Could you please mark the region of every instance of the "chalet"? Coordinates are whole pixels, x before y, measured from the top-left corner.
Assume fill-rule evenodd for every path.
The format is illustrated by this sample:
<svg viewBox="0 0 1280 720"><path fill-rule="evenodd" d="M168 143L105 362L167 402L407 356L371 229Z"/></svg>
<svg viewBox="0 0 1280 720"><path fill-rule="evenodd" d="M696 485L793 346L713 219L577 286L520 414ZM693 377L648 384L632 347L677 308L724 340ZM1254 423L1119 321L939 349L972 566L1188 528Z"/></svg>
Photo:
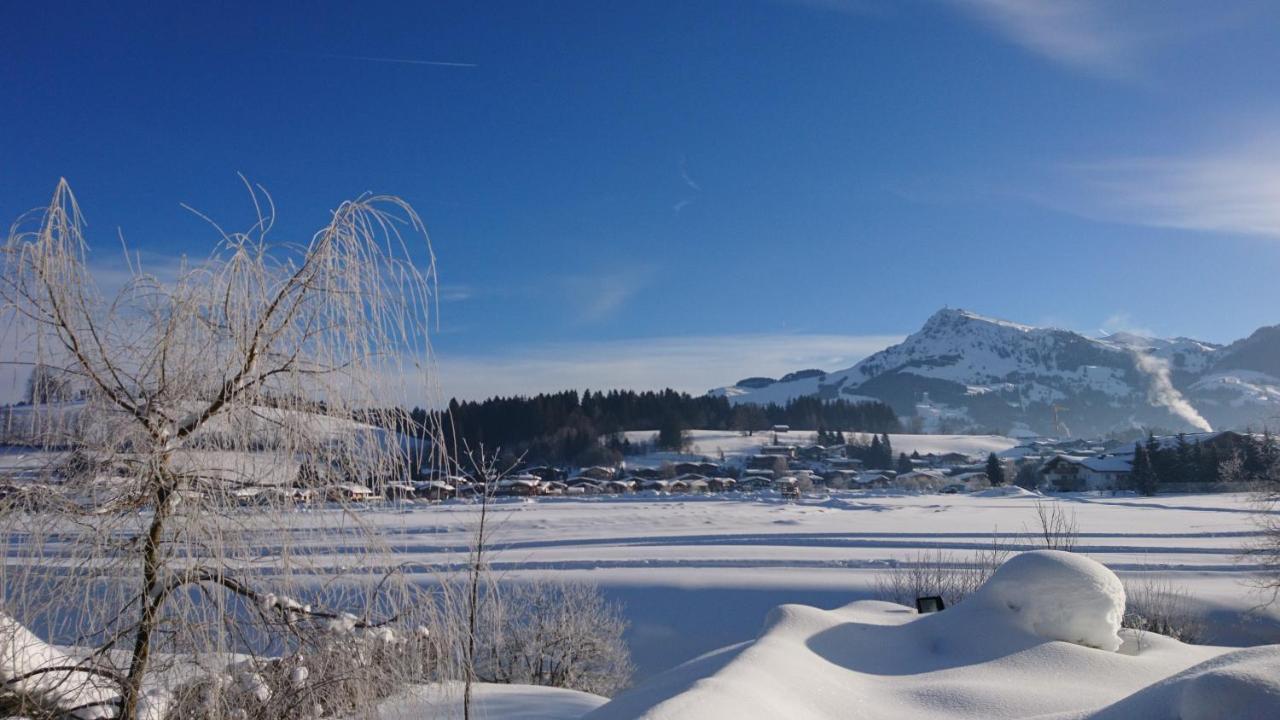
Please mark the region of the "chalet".
<svg viewBox="0 0 1280 720"><path fill-rule="evenodd" d="M946 467L965 464L973 462L973 458L968 455L957 452L950 452L940 454L930 453L922 458L929 467Z"/></svg>
<svg viewBox="0 0 1280 720"><path fill-rule="evenodd" d="M541 491L541 482L534 476L517 476L499 481L494 491L494 496L511 497L526 497L539 495Z"/></svg>
<svg viewBox="0 0 1280 720"><path fill-rule="evenodd" d="M616 494L624 494L633 492L635 486L630 482L618 480L604 481L600 486L602 492Z"/></svg>
<svg viewBox="0 0 1280 720"><path fill-rule="evenodd" d="M863 489L875 489L892 487L895 483L895 474L889 471L884 471L874 470L860 473L854 478L852 487Z"/></svg>
<svg viewBox="0 0 1280 720"><path fill-rule="evenodd" d="M968 491L972 491L990 487L990 481L985 471L969 471L946 477L952 483L963 484Z"/></svg>
<svg viewBox="0 0 1280 720"><path fill-rule="evenodd" d="M1124 488L1132 471L1132 455L1109 455L1084 457L1067 455L1058 455L1046 462L1039 470L1046 484L1059 491L1114 490Z"/></svg>
<svg viewBox="0 0 1280 720"><path fill-rule="evenodd" d="M734 479L725 477L712 477L707 479L707 487L710 492L723 492L735 489L737 483Z"/></svg>
<svg viewBox="0 0 1280 720"><path fill-rule="evenodd" d="M423 499L439 501L451 497L455 495L458 488L459 487L441 479L437 479L415 485L415 492L416 496Z"/></svg>
<svg viewBox="0 0 1280 720"><path fill-rule="evenodd" d="M832 458L827 462L832 468L845 470L860 471L863 466L863 460L854 458Z"/></svg>
<svg viewBox="0 0 1280 720"><path fill-rule="evenodd" d="M326 490L326 499L335 502L361 502L373 500L378 495L368 487L355 483L348 482L329 486Z"/></svg>
<svg viewBox="0 0 1280 720"><path fill-rule="evenodd" d="M757 454L747 458L746 465L747 469L772 470L781 459L784 463L788 459L784 456L778 455Z"/></svg>
<svg viewBox="0 0 1280 720"><path fill-rule="evenodd" d="M708 462L679 462L674 465L674 470L677 475L694 475L707 476L718 471L720 469L716 464Z"/></svg>
<svg viewBox="0 0 1280 720"><path fill-rule="evenodd" d="M896 485L901 488L911 490L938 490L949 482L944 473L939 470L913 470L909 472L899 474L896 479Z"/></svg>
<svg viewBox="0 0 1280 720"><path fill-rule="evenodd" d="M789 425L782 424L778 424L772 426L770 431L776 433L786 433L791 431Z"/></svg>
<svg viewBox="0 0 1280 720"><path fill-rule="evenodd" d="M808 461L821 461L827 459L829 455L826 448L818 445L797 448L796 453L799 458Z"/></svg>
<svg viewBox="0 0 1280 720"><path fill-rule="evenodd" d="M581 470L577 475L596 480L608 480L613 479L616 473L614 469L601 466L593 466Z"/></svg>
<svg viewBox="0 0 1280 720"><path fill-rule="evenodd" d="M824 474L823 478L826 485L831 488L836 489L846 489L853 485L859 471L853 470L838 469L840 470L832 470Z"/></svg>
<svg viewBox="0 0 1280 720"><path fill-rule="evenodd" d="M400 501L412 499L416 496L416 488L413 484L401 482L389 482L383 488L384 495L387 499Z"/></svg>
<svg viewBox="0 0 1280 720"><path fill-rule="evenodd" d="M652 480L647 480L641 484L640 489L647 491L662 492L667 492L671 486L671 481L660 479L650 479Z"/></svg>
<svg viewBox="0 0 1280 720"><path fill-rule="evenodd" d="M708 480L702 477L698 477L687 481L687 491L692 494L704 494L709 492L710 488Z"/></svg>
<svg viewBox="0 0 1280 720"><path fill-rule="evenodd" d="M797 454L797 448L793 445L764 445L761 449L759 455L766 456L780 456L786 458L795 458Z"/></svg>
<svg viewBox="0 0 1280 720"><path fill-rule="evenodd" d="M773 481L772 485L773 489L779 492L783 497L796 498L800 497L799 481L794 477L786 476Z"/></svg>

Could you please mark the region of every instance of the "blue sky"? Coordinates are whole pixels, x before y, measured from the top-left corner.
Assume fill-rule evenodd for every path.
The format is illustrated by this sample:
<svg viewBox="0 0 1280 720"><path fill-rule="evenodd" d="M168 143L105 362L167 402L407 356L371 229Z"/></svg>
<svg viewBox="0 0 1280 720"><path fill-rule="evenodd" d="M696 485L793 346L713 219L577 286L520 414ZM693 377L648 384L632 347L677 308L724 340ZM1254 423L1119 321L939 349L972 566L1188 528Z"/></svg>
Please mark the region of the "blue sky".
<svg viewBox="0 0 1280 720"><path fill-rule="evenodd" d="M339 201L367 190L402 195L420 211L431 232L442 284L438 350L445 393L471 396L575 387L671 385L689 390L810 366L840 368L917 327L942 305L1085 331L1133 329L1226 342L1280 319L1280 101L1270 69L1280 66L1280 7L1272 3L964 0L711 0L643 3L550 2L257 5L214 4L177 10L162 4L27 3L10 8L0 29L0 218L44 203L59 175L69 178L87 217L97 264L109 271L118 253L117 227L153 267L205 253L215 238L180 203L188 203L227 225L248 225L253 212L236 172L270 189L278 208L277 240L307 237Z"/></svg>

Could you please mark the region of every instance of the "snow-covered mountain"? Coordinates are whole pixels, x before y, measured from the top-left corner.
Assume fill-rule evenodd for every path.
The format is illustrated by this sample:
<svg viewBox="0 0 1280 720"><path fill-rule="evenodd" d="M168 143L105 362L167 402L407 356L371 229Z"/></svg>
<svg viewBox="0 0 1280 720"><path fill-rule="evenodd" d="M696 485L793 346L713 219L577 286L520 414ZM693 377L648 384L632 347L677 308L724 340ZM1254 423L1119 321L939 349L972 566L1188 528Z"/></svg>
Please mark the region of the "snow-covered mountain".
<svg viewBox="0 0 1280 720"><path fill-rule="evenodd" d="M907 421L926 425L926 429L958 430L977 427L1003 431L1022 424L1044 434L1092 434L1135 425L1185 429L1261 426L1280 412L1280 326L1261 329L1246 339L1225 347L1186 338L1161 339L1121 332L1098 339L1067 330L1028 326L957 309L944 309L934 314L918 332L846 369L833 372L803 371L776 381L760 377L710 391L736 402L780 402L806 395L855 400L873 398L887 402Z"/></svg>

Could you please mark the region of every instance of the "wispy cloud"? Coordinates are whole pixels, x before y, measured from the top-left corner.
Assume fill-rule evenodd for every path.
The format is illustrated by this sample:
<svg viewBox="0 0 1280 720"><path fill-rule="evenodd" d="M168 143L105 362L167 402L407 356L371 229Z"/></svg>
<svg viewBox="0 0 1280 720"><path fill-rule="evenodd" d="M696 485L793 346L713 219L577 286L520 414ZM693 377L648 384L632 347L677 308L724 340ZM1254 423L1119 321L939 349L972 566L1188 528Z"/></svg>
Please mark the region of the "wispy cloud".
<svg viewBox="0 0 1280 720"><path fill-rule="evenodd" d="M1146 337L1158 337L1157 333L1152 329L1139 323L1127 312L1116 312L1105 319L1100 329L1102 335L1111 335L1117 333L1124 333Z"/></svg>
<svg viewBox="0 0 1280 720"><path fill-rule="evenodd" d="M439 301L444 302L461 302L471 299L476 296L476 291L472 286L464 284L442 284L437 287L436 291Z"/></svg>
<svg viewBox="0 0 1280 720"><path fill-rule="evenodd" d="M1096 0L950 0L954 3L971 12L989 26L1013 42L1052 61L1102 76L1115 77L1130 77L1136 70L1136 52L1139 39L1129 29L1133 25L1118 21L1111 11L1115 6Z"/></svg>
<svg viewBox="0 0 1280 720"><path fill-rule="evenodd" d="M777 376L794 370L815 367L834 371L852 365L865 356L903 339L899 336L763 335L664 337L615 341L560 343L510 348L499 354L457 356L441 353L437 359L442 397L477 399L498 395L528 394L566 389L604 388L659 389L669 387L698 394L755 374Z"/></svg>
<svg viewBox="0 0 1280 720"><path fill-rule="evenodd" d="M315 56L333 59L353 60L358 61L397 64L457 68L478 68L479 64L463 62L421 59L369 56L326 53L316 53Z"/></svg>
<svg viewBox="0 0 1280 720"><path fill-rule="evenodd" d="M1233 146L1159 157L1123 158L1067 166L1072 187L1050 202L1087 216L1144 225L1182 229L1280 237L1280 134L1272 137Z"/></svg>
<svg viewBox="0 0 1280 720"><path fill-rule="evenodd" d="M687 158L682 156L680 163L680 174L683 181L688 187L698 192L702 191L702 187L692 179L689 173L687 161Z"/></svg>
<svg viewBox="0 0 1280 720"><path fill-rule="evenodd" d="M687 157L681 156L679 164L679 171L681 179L686 187L696 193L702 193L702 186L692 178L688 169ZM678 214L686 207L694 202L694 197L684 197L673 205L673 211Z"/></svg>
<svg viewBox="0 0 1280 720"><path fill-rule="evenodd" d="M583 324L597 323L612 318L651 281L655 273L655 268L644 266L635 266L622 269L586 274L579 274L560 278L563 299L571 304L576 321Z"/></svg>

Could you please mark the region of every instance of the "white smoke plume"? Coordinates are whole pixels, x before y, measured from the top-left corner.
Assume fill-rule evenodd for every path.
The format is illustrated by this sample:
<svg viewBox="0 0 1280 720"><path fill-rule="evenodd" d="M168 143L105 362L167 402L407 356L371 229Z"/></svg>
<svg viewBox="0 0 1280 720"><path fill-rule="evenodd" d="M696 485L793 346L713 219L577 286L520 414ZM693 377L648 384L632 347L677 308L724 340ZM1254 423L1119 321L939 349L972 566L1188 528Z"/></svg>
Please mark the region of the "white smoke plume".
<svg viewBox="0 0 1280 720"><path fill-rule="evenodd" d="M1148 389L1148 397L1151 402L1165 407L1197 429L1206 432L1213 431L1211 426L1171 383L1168 361L1152 355L1139 352L1133 352L1137 368L1151 377Z"/></svg>

